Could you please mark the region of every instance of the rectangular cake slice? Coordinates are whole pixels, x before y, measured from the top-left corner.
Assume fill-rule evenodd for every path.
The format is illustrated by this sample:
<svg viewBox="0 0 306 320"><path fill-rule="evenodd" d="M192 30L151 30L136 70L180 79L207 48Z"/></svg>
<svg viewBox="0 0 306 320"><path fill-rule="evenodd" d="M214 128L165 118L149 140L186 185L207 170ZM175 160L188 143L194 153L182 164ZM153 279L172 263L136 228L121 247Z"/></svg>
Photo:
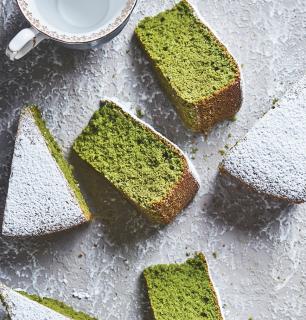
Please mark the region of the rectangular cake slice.
<svg viewBox="0 0 306 320"><path fill-rule="evenodd" d="M219 320L223 319L217 296L210 278L207 264L203 254L199 253L193 258L189 259L184 263L180 264L160 265L152 266L144 270L144 275L147 287L150 302L154 318L156 320Z"/></svg>
<svg viewBox="0 0 306 320"><path fill-rule="evenodd" d="M187 160L181 150L151 128L128 113L114 103L109 101L101 102L100 110L96 111L89 123L74 143L73 148L80 158L101 174L144 214L152 220L159 223L169 223L191 200L197 191L199 186L190 169Z"/></svg>
<svg viewBox="0 0 306 320"><path fill-rule="evenodd" d="M242 99L240 84L240 73L238 65L226 48L203 22L197 16L194 10L187 1L183 0L170 10L161 13L154 17L148 17L141 21L135 31L136 37L152 64L163 87L185 123L189 127L194 131L206 133L218 122L233 117L240 107Z"/></svg>

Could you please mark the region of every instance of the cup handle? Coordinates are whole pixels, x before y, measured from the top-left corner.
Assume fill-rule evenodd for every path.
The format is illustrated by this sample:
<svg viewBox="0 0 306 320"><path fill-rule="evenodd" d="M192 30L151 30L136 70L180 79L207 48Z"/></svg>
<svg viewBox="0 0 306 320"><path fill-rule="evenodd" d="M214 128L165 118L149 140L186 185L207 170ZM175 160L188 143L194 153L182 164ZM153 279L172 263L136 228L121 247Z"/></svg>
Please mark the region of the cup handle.
<svg viewBox="0 0 306 320"><path fill-rule="evenodd" d="M17 60L23 57L35 47L43 40L47 38L47 36L32 27L21 30L12 40L11 40L6 50L6 54L12 61Z"/></svg>

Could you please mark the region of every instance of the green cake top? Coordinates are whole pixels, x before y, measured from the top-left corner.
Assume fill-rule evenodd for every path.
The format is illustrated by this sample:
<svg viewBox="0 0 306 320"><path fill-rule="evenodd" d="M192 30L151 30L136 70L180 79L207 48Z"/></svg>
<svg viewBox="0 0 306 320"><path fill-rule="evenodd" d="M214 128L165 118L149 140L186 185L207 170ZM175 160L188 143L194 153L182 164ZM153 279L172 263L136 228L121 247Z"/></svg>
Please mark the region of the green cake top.
<svg viewBox="0 0 306 320"><path fill-rule="evenodd" d="M156 320L184 320L188 319L197 320L222 320L221 312L218 303L215 292L208 273L208 268L204 257L200 252L193 258L188 260L184 263L180 264L158 265L150 267L144 270L144 276L146 280L150 300L154 315Z"/></svg>
<svg viewBox="0 0 306 320"><path fill-rule="evenodd" d="M238 66L227 50L207 27L196 17L193 9L186 0L183 0L170 10L161 13L154 17L148 17L141 21L136 29L136 34L150 57L163 74L180 97L190 103L197 103L212 95L217 91L227 86L236 79L239 74Z"/></svg>
<svg viewBox="0 0 306 320"><path fill-rule="evenodd" d="M29 110L33 116L35 120L35 122L44 138L49 150L63 173L69 185L73 191L84 214L87 219L89 219L91 215L82 194L76 181L73 175L72 168L65 159L60 148L50 132L46 126L44 121L39 110L36 106L26 107L25 111Z"/></svg>
<svg viewBox="0 0 306 320"><path fill-rule="evenodd" d="M100 109L95 112L88 125L74 143L73 148L77 154L97 171L103 175L129 198L142 207L149 210L153 205L163 199L178 181L181 177L184 170L185 162L180 152L171 145L167 143L160 137L112 102L106 102L101 104Z"/></svg>
<svg viewBox="0 0 306 320"><path fill-rule="evenodd" d="M16 291L26 297L43 305L63 315L74 320L96 320L98 319L89 316L82 312L75 311L74 309L61 302L54 299L44 297L40 297L36 295L32 295L27 293L28 292L20 291Z"/></svg>

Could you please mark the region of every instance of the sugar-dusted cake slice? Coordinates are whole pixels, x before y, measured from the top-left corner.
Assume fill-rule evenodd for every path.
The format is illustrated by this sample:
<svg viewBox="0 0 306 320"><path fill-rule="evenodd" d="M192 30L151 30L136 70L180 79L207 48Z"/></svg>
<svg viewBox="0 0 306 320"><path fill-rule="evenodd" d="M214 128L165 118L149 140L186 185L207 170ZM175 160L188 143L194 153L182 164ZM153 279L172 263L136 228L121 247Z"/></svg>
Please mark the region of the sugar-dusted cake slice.
<svg viewBox="0 0 306 320"><path fill-rule="evenodd" d="M74 143L73 148L76 153L95 170L102 175L142 212L155 222L168 223L191 201L197 191L199 186L197 181L194 177L187 160L181 150L150 127L134 117L113 102L103 101L98 111L96 111L89 123Z"/></svg>
<svg viewBox="0 0 306 320"><path fill-rule="evenodd" d="M144 270L144 277L146 282L150 303L155 320L185 320L189 319L196 320L221 320L223 319L216 292L211 281L206 260L203 254L197 253L194 258L189 259L184 263L180 264L158 265L152 266Z"/></svg>
<svg viewBox="0 0 306 320"><path fill-rule="evenodd" d="M281 199L293 203L298 203L305 202L306 198L306 156L305 156L306 144L306 75L301 80L288 91L275 108L271 110L263 116L237 145L232 148L220 167L221 173L229 175L253 190L267 195L273 198Z"/></svg>
<svg viewBox="0 0 306 320"><path fill-rule="evenodd" d="M0 284L0 301L4 306L5 312L7 313L8 319L13 320L86 320L98 320L82 312L76 310L60 301L49 298L32 295L22 291L17 291Z"/></svg>
<svg viewBox="0 0 306 320"><path fill-rule="evenodd" d="M192 7L187 1L183 0L171 9L161 13L154 17L148 17L141 21L135 31L136 37L152 64L162 85L178 111L186 125L194 131L207 133L217 122L233 117L240 107L242 99L240 84L240 72L237 64L229 52L208 27L200 20Z"/></svg>
<svg viewBox="0 0 306 320"><path fill-rule="evenodd" d="M76 182L75 181L70 167L63 157L60 149L46 127L41 117L40 113L36 107L26 107L21 113L15 145L12 164L2 229L2 233L6 236L21 237L36 236L48 234L67 229L84 223L90 219L90 214Z"/></svg>

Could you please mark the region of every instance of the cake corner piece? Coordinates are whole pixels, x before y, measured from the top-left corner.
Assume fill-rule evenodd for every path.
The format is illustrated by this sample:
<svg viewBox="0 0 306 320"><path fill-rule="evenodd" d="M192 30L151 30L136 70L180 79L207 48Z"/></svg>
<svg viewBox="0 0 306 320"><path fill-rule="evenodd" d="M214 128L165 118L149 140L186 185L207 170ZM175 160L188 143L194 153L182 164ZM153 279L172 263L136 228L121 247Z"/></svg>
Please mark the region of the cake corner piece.
<svg viewBox="0 0 306 320"><path fill-rule="evenodd" d="M94 114L86 127L73 144L73 150L78 156L104 177L116 188L133 204L152 221L164 224L169 223L193 198L199 187L198 182L194 176L186 158L181 150L152 128L112 101L102 101L100 107Z"/></svg>
<svg viewBox="0 0 306 320"><path fill-rule="evenodd" d="M282 201L292 204L298 204L306 201L306 159L304 153L306 146L306 128L304 124L306 120L306 76L304 76L286 92L279 102L277 106L271 109L260 119L255 124L245 136L230 151L219 166L219 170L222 175L226 175L243 186L252 191L265 196L273 200Z"/></svg>
<svg viewBox="0 0 306 320"><path fill-rule="evenodd" d="M135 30L135 36L143 50L155 69L158 79L187 127L196 132L208 133L215 124L226 119L230 119L239 111L242 101L241 78L239 66L228 50L205 24L191 4L187 0L182 0L171 9L164 11L153 17L146 17L139 23Z"/></svg>
<svg viewBox="0 0 306 320"><path fill-rule="evenodd" d="M201 320L207 318L217 320L223 320L222 312L219 304L218 297L209 274L208 266L205 257L202 253L196 253L193 258L189 258L186 262L178 264L162 264L149 267L144 270L143 274L146 284L149 299L153 315L155 320L163 320L170 319L183 320L188 319ZM192 305L190 302L190 297L192 297Z"/></svg>
<svg viewBox="0 0 306 320"><path fill-rule="evenodd" d="M10 320L24 320L28 319L35 320L66 320L70 319L89 320L97 320L97 319L81 311L77 311L68 305L60 301L51 298L41 297L37 295L27 293L26 291L16 290L10 288L0 283L0 301L3 305L5 310L6 316L8 316Z"/></svg>

